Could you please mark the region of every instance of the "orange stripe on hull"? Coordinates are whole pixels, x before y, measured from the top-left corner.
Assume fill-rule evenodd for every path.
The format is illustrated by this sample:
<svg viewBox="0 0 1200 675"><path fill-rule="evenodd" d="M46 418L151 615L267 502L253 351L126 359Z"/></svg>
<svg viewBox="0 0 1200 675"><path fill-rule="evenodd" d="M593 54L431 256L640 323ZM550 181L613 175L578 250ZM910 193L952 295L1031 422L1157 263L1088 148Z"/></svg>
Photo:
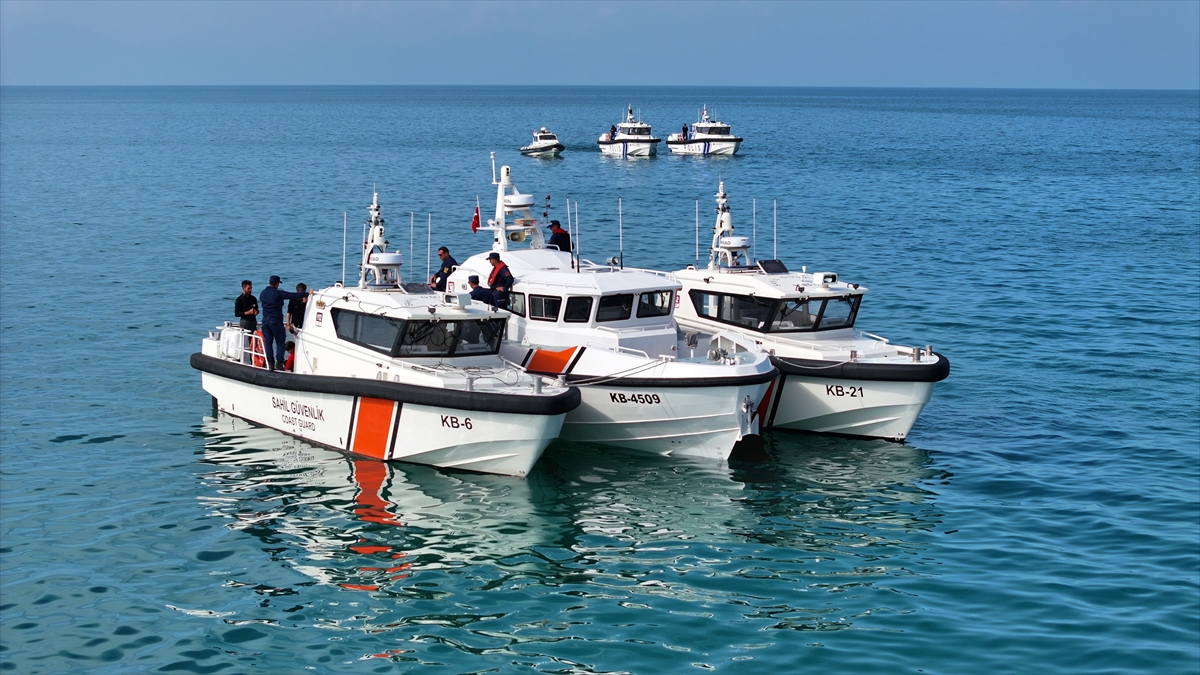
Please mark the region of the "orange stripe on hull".
<svg viewBox="0 0 1200 675"><path fill-rule="evenodd" d="M352 452L377 459L388 459L388 444L396 403L392 401L363 397L359 402Z"/></svg>
<svg viewBox="0 0 1200 675"><path fill-rule="evenodd" d="M560 374L565 371L579 347L571 347L560 351L553 351L541 349L535 350L525 370L530 372L550 374Z"/></svg>

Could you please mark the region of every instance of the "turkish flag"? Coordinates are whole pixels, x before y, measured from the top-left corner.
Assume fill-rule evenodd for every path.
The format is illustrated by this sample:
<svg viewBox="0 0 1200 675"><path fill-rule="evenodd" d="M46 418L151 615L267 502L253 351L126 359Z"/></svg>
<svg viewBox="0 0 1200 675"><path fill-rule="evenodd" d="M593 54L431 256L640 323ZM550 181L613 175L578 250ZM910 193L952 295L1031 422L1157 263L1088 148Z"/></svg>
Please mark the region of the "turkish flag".
<svg viewBox="0 0 1200 675"><path fill-rule="evenodd" d="M471 224L471 228L473 233L477 232L480 225L480 219L479 206L477 206L475 210L473 218Z"/></svg>

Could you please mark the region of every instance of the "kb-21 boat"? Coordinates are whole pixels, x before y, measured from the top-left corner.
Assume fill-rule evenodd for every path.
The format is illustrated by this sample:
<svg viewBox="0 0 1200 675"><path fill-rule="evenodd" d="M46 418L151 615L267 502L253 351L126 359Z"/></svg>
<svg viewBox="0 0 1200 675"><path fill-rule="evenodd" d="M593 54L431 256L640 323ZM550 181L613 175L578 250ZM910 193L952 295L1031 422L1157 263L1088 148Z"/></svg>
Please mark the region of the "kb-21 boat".
<svg viewBox="0 0 1200 675"><path fill-rule="evenodd" d="M462 291L473 274L486 281L492 268L487 257L493 252L500 254L517 281L509 297L508 338L500 346L500 354L529 372L555 377L580 388L583 403L568 414L561 433L564 439L619 446L666 455L727 459L738 440L757 432L766 404L766 392L777 373L766 354L753 350L753 342L731 332L716 330L710 345L682 344L672 317L681 285L663 276L580 260L575 253L548 248L530 212L535 197L516 191L509 166L503 166L496 181L493 152L493 180L497 190L494 218L478 229L493 233L492 251L467 258L450 277L448 289ZM527 242L527 248L509 248L515 242Z"/></svg>
<svg viewBox="0 0 1200 675"><path fill-rule="evenodd" d="M202 372L202 383L218 410L317 444L370 457L507 475L526 476L547 445L558 436L566 414L580 406L580 392L561 383L550 383L505 363L498 354L508 314L471 301L469 294L433 293L421 284L401 285L399 271L404 256L386 250L384 223L377 193L370 206L369 238L364 242L359 283L353 288L338 284L313 293L296 339L295 372L271 371L264 367L262 339L228 322L203 338L201 352L191 356L191 365Z"/></svg>
<svg viewBox="0 0 1200 675"><path fill-rule="evenodd" d="M631 104L628 109L625 121L613 126L609 131L600 136L598 142L601 154L623 158L630 157L656 156L657 147L661 140L652 136L650 125L636 119Z"/></svg>
<svg viewBox="0 0 1200 675"><path fill-rule="evenodd" d="M840 279L834 272L791 272L780 260L751 260L751 238L735 235L723 181L716 196L717 215L707 269L692 267L665 275L681 284L683 298L675 317L682 329L702 337L731 331L752 342L757 351L768 353L780 373L766 410L764 426L897 440L904 440L932 393L933 385L949 376L949 359L930 348L894 345L884 338L854 328L866 288ZM730 344L730 352L742 347Z"/></svg>

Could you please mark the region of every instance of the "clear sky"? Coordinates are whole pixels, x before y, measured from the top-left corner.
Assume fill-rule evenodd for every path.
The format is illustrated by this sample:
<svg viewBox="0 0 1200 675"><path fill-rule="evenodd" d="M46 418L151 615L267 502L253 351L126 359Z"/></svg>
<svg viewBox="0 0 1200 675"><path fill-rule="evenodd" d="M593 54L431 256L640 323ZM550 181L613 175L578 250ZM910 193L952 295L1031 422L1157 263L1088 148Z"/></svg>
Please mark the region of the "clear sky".
<svg viewBox="0 0 1200 675"><path fill-rule="evenodd" d="M72 2L0 0L0 84L81 84L185 85L250 84L514 84L1110 88L1200 88L1200 0L1153 1L795 2L283 2Z"/></svg>

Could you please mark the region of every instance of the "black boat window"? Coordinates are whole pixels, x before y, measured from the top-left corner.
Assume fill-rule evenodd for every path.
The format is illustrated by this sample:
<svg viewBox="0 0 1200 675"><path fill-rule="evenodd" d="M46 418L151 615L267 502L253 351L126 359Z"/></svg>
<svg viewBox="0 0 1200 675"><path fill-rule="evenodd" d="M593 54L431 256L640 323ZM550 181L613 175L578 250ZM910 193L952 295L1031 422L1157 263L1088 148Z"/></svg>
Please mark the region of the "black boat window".
<svg viewBox="0 0 1200 675"><path fill-rule="evenodd" d="M783 300L775 314L770 328L770 332L811 331L816 327L823 301L819 299L813 300L807 298Z"/></svg>
<svg viewBox="0 0 1200 675"><path fill-rule="evenodd" d="M650 129L645 127L634 127L624 129L625 133L632 135L650 135Z"/></svg>
<svg viewBox="0 0 1200 675"><path fill-rule="evenodd" d="M763 299L752 296L747 296L709 293L693 290L689 294L698 315L756 331L767 331L767 319L771 316L775 301L770 299Z"/></svg>
<svg viewBox="0 0 1200 675"><path fill-rule="evenodd" d="M505 319L487 319L485 320L453 321L411 320L407 322L396 353L398 357L438 357L463 356L498 353L499 345L503 335Z"/></svg>
<svg viewBox="0 0 1200 675"><path fill-rule="evenodd" d="M640 318L670 316L672 308L673 291L666 290L660 291L640 293L636 317Z"/></svg>
<svg viewBox="0 0 1200 675"><path fill-rule="evenodd" d="M509 292L509 305L507 309L514 314L523 317L525 316L525 295L522 293Z"/></svg>
<svg viewBox="0 0 1200 675"><path fill-rule="evenodd" d="M529 295L529 319L547 321L557 321L562 301L560 297L551 296Z"/></svg>
<svg viewBox="0 0 1200 675"><path fill-rule="evenodd" d="M619 321L629 319L632 311L633 299L633 294L621 294L617 295L602 296L599 302L596 317L597 322Z"/></svg>
<svg viewBox="0 0 1200 675"><path fill-rule="evenodd" d="M847 296L849 297L832 298L827 300L821 318L818 329L831 329L848 327L853 325L857 307L862 296Z"/></svg>
<svg viewBox="0 0 1200 675"><path fill-rule="evenodd" d="M390 356L395 346L397 337L404 327L405 320L338 309L333 309L331 313L338 338Z"/></svg>
<svg viewBox="0 0 1200 675"><path fill-rule="evenodd" d="M568 297L565 311L563 317L564 322L574 322L585 323L590 320L591 310L593 302L593 298L584 296Z"/></svg>

